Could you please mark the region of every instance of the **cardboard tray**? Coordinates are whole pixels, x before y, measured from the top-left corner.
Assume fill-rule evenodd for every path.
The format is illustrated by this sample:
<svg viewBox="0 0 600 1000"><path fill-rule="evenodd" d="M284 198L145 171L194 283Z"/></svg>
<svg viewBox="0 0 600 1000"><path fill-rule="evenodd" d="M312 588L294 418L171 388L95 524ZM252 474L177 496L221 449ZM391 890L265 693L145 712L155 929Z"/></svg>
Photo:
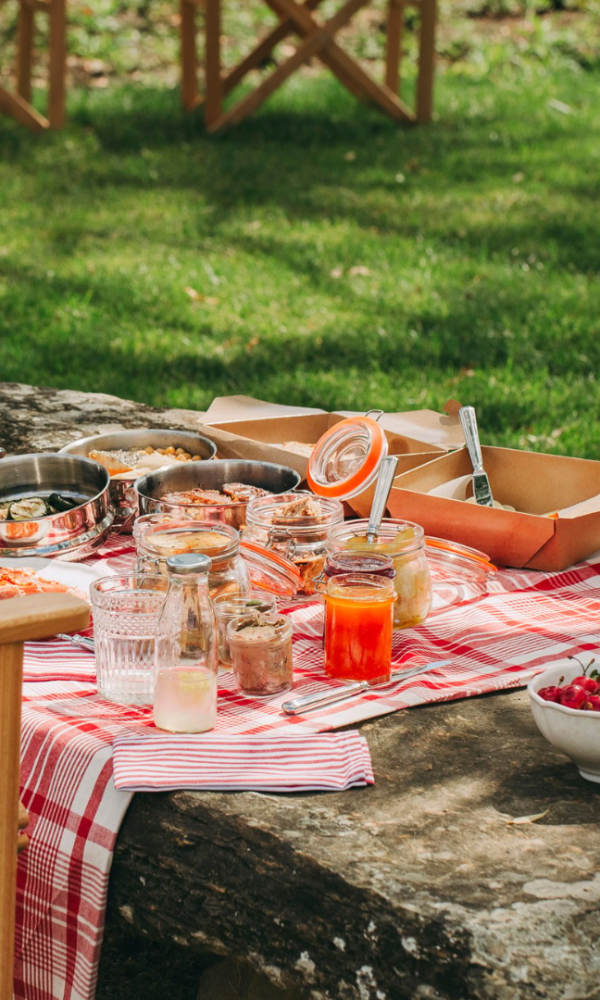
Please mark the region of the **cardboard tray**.
<svg viewBox="0 0 600 1000"><path fill-rule="evenodd" d="M445 455L397 476L388 503L390 516L415 521L424 527L426 534L441 536L483 550L498 565L553 571L562 570L600 549L600 462L503 448L482 447L483 463L489 477L494 499L500 503L513 506L515 511L478 506L457 497L473 494L470 488L472 468L466 449ZM362 508L356 512L364 516L368 511Z"/></svg>

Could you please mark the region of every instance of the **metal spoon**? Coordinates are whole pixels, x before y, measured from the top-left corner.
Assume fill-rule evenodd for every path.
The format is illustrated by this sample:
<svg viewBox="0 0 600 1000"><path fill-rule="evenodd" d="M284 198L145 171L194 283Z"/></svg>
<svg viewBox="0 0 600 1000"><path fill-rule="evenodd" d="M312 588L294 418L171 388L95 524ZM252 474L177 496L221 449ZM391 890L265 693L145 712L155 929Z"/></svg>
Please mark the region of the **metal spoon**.
<svg viewBox="0 0 600 1000"><path fill-rule="evenodd" d="M378 537L381 523L396 472L398 460L396 456L387 456L382 460L379 470L374 493L366 535L368 544L374 544Z"/></svg>

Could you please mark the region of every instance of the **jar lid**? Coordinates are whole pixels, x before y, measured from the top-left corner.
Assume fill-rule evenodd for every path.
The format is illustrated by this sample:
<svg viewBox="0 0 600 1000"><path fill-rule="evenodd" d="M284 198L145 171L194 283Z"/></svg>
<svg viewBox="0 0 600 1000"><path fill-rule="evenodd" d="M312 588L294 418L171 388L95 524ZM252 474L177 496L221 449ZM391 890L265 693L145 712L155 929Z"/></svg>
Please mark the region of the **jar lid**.
<svg viewBox="0 0 600 1000"><path fill-rule="evenodd" d="M295 597L302 584L301 576L295 565L289 560L273 551L249 541L243 540L240 547L242 556L247 563L252 586L283 597Z"/></svg>
<svg viewBox="0 0 600 1000"><path fill-rule="evenodd" d="M426 552L432 578L433 590L432 614L444 611L453 605L471 602L488 594L488 584L496 569L485 553L453 541L426 536Z"/></svg>
<svg viewBox="0 0 600 1000"><path fill-rule="evenodd" d="M209 572L212 565L212 561L208 556L197 553L188 553L171 556L166 561L168 572L176 575L197 574L205 574Z"/></svg>
<svg viewBox="0 0 600 1000"><path fill-rule="evenodd" d="M307 481L312 491L319 495L343 500L354 496L370 485L376 477L381 461L387 455L388 443L384 432L375 420L367 416L358 416L345 419L332 426L317 442L308 462Z"/></svg>

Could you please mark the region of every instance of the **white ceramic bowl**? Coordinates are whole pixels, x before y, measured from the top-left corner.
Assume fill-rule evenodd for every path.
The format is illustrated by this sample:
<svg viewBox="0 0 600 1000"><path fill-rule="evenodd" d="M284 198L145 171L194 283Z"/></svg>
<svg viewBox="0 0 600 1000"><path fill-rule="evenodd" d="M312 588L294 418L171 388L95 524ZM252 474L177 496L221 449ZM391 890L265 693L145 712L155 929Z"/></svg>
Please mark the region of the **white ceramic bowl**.
<svg viewBox="0 0 600 1000"><path fill-rule="evenodd" d="M571 661L562 661L534 677L528 686L531 707L534 719L542 735L555 747L574 761L582 777L593 782L600 783L600 713L569 708L555 703L546 701L539 697L538 691L544 687L558 685L560 678L564 676L564 685L583 673L581 666ZM586 652L582 658L584 663L588 663L592 656Z"/></svg>

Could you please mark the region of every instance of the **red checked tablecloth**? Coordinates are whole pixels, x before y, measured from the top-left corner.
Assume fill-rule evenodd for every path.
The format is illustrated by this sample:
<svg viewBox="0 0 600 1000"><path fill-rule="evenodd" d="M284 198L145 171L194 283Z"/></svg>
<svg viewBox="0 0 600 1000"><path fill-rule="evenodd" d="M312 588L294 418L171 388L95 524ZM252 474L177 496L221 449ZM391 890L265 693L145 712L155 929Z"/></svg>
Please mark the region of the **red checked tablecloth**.
<svg viewBox="0 0 600 1000"><path fill-rule="evenodd" d="M30 845L19 861L17 956L15 970L16 1000L89 1000L94 993L109 873L115 837L132 795L116 789L112 775L112 745L115 739L137 738L154 732L149 709L113 705L96 697L93 656L58 639L26 646L23 721L22 799L31 816ZM300 718L284 716L279 705L290 695L259 702L236 693L231 676L220 677L218 736L225 736L323 732L410 706L459 698L522 685L548 662L598 647L600 622L600 558L556 575L510 570L500 571L490 584L490 594L472 603L449 607L420 627L394 634L394 660L397 664L419 664L438 659L452 659L452 666L394 688L371 692ZM319 602L309 601L284 608L294 621L295 695L329 686L322 673L322 612ZM116 538L98 554L119 572L131 566L132 548Z"/></svg>

